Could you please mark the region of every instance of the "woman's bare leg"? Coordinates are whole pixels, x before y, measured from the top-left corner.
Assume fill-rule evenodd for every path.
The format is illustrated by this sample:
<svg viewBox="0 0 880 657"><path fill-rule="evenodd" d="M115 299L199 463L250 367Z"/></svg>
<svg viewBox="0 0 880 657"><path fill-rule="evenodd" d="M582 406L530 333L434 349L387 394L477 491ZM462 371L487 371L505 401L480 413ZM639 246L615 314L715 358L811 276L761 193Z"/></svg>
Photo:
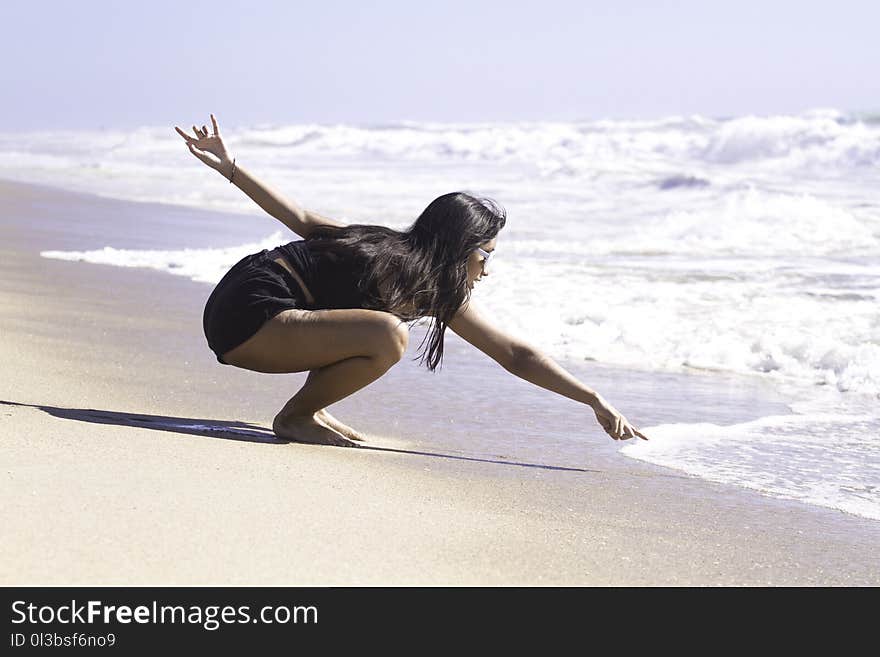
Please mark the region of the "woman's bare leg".
<svg viewBox="0 0 880 657"><path fill-rule="evenodd" d="M283 407L273 422L273 429L279 437L310 442L351 445L355 444L338 429L325 411L323 422L321 412L324 407L344 398L380 377L401 358L407 347L408 327L391 314L373 310L353 309L310 311L294 310L284 311L268 322L250 339L224 355L224 360L230 364L260 372L295 372L311 370L305 384Z"/></svg>

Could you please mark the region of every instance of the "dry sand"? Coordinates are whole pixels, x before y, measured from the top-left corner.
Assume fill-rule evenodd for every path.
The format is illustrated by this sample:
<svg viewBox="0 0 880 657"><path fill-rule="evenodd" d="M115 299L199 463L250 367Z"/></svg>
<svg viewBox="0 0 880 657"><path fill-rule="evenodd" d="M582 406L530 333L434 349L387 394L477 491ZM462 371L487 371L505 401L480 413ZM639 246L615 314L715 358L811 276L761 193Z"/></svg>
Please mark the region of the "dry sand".
<svg viewBox="0 0 880 657"><path fill-rule="evenodd" d="M376 383L329 409L346 422L378 435L374 450L273 443L268 431L273 413L296 390L306 375L260 375L217 364L201 334L201 311L211 287L162 273L40 258L40 250L167 244L169 223L189 235L188 246L210 243L212 236L195 237L226 216L153 204L135 204L0 181L0 357L3 370L0 400L2 584L135 584L376 585L455 584L497 585L879 584L880 523L682 475L622 457L581 406L516 380L460 340L450 340L443 372L430 375L406 359ZM651 413L638 407L649 395L645 374L587 367L576 371L634 418L658 419L658 408L674 414L675 391ZM233 244L234 235L219 228L215 239ZM413 338L407 359L415 355L419 339ZM583 440L565 442L575 431Z"/></svg>

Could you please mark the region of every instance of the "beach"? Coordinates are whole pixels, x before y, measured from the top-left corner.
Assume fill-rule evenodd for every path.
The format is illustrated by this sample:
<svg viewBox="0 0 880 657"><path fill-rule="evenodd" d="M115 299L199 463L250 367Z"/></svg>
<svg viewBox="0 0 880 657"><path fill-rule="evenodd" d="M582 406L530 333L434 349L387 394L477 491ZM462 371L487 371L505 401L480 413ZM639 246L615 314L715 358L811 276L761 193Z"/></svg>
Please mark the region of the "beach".
<svg viewBox="0 0 880 657"><path fill-rule="evenodd" d="M328 409L340 419L374 436L365 450L275 442L270 431L272 416L304 380L305 374L262 375L218 364L201 334L201 312L211 286L155 271L42 258L46 249L88 249L108 243L135 248L158 248L184 235L187 245L236 244L239 229L221 213L155 203L135 203L9 181L0 183L0 313L3 390L0 400L0 443L3 452L2 519L4 550L0 583L8 585L877 585L880 575L874 555L880 542L878 521L701 479L624 457L596 423L589 409L520 381L455 336L449 335L443 369L432 375L414 361L423 328L415 327L406 357L377 382ZM752 420L784 404L760 384L681 374L658 374L586 363L564 364L641 426L700 417L723 423ZM271 218L254 216L246 219L271 227Z"/></svg>

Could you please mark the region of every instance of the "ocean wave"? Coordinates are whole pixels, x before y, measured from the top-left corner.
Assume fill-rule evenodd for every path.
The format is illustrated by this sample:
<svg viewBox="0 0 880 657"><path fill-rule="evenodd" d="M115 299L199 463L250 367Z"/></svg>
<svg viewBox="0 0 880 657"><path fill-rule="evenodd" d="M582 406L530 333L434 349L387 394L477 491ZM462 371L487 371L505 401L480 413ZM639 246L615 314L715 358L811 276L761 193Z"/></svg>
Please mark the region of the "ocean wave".
<svg viewBox="0 0 880 657"><path fill-rule="evenodd" d="M789 116L748 116L722 120L696 116L640 121L524 122L457 124L420 124L409 121L391 125L311 124L235 128L226 130L226 141L235 151L254 153L254 157L292 165L304 158L362 158L408 160L427 162L454 161L531 165L548 176L587 176L603 170L637 172L667 164L687 168L721 165L730 166L771 162L774 167L797 170L833 167L842 170L876 166L880 161L880 127L872 119L825 110ZM0 151L49 155L60 153L76 158L107 160L144 165L157 163L164 155L180 152L181 141L170 127L147 126L130 131L61 131L0 134Z"/></svg>
<svg viewBox="0 0 880 657"><path fill-rule="evenodd" d="M246 255L266 249L272 249L285 241L282 233L279 231L259 241L226 248L154 250L121 249L110 246L86 251L65 251L47 250L40 253L42 257L69 261L125 267L147 268L185 277L197 282L216 284L233 265Z"/></svg>
<svg viewBox="0 0 880 657"><path fill-rule="evenodd" d="M593 255L574 244L563 245L545 241L529 241L518 247L508 241L495 264L495 271L481 285L479 300L510 331L530 339L565 360L592 360L646 370L701 370L737 373L813 386L828 386L843 392L880 394L880 328L875 303L880 293L880 269L875 265L816 258L710 257L695 258L662 254L635 256ZM819 295L831 290L836 294L833 301Z"/></svg>
<svg viewBox="0 0 880 657"><path fill-rule="evenodd" d="M798 412L787 415L770 416L739 424L726 426L709 423L660 425L641 429L651 440L626 445L620 451L627 456L692 474L711 481L739 486L777 497L805 502L880 521L880 488L877 477L877 465L880 461L880 443L876 439L880 429L880 415L855 409L849 413L840 411L841 403L836 401L837 412Z"/></svg>
<svg viewBox="0 0 880 657"><path fill-rule="evenodd" d="M874 166L880 162L880 132L860 122L852 123L842 122L837 115L820 115L761 117L754 116L742 117L725 122L709 136L701 157L708 161L728 164L770 159L783 160L792 168L834 165L841 168Z"/></svg>

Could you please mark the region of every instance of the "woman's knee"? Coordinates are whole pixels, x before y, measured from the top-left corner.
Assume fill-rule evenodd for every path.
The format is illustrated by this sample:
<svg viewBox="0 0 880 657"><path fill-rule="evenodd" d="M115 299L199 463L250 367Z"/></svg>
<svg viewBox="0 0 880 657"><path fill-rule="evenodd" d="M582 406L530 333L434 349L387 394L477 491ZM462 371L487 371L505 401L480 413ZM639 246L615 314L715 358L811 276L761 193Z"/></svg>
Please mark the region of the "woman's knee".
<svg viewBox="0 0 880 657"><path fill-rule="evenodd" d="M389 367L400 360L405 353L408 345L409 332L408 325L395 316L389 313L382 313L381 319L378 323L378 356L388 363Z"/></svg>
<svg viewBox="0 0 880 657"><path fill-rule="evenodd" d="M398 361L403 357L408 347L409 331L409 326L398 318L392 315L394 326L392 330L395 343L397 358Z"/></svg>

